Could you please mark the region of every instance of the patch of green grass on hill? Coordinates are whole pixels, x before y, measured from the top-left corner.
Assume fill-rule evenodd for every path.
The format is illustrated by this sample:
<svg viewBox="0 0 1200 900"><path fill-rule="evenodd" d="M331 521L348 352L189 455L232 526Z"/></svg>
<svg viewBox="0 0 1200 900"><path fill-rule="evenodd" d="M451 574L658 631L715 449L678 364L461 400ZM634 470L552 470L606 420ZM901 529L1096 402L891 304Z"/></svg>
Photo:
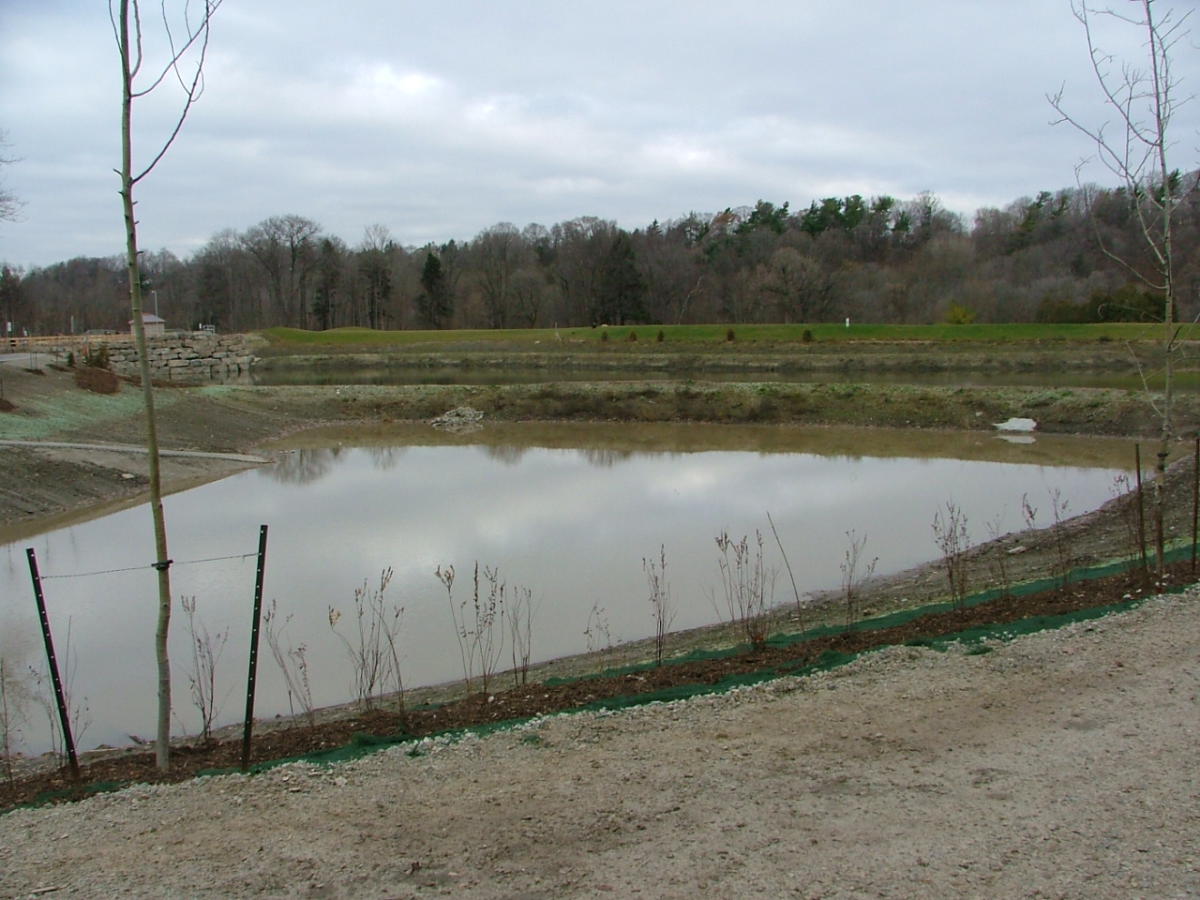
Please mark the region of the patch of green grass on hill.
<svg viewBox="0 0 1200 900"><path fill-rule="evenodd" d="M683 344L694 349L703 344L730 349L758 345L871 342L985 343L1151 341L1161 338L1161 330L1153 325L1121 323L1088 324L892 325L822 323L818 324L780 324L634 325L546 329L473 329L385 331L354 327L317 331L280 327L267 329L261 333L276 350L373 348L392 347L402 349L421 345L462 346L477 345L540 350L603 343L646 351Z"/></svg>

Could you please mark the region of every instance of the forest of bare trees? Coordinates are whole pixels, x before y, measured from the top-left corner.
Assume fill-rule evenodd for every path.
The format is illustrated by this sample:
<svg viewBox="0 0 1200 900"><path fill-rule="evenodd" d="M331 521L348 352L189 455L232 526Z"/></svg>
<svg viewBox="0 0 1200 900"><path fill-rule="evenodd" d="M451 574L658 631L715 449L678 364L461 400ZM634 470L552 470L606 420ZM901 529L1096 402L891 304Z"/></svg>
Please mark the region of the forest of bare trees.
<svg viewBox="0 0 1200 900"><path fill-rule="evenodd" d="M1100 246L1138 260L1137 205L1148 201L1136 191L1084 186L1017 199L1003 208L979 209L972 224L947 211L931 193L906 201L888 197L830 197L798 210L760 200L755 206L687 216L629 231L596 217L577 218L551 226L495 224L468 241L418 247L405 246L380 225L369 225L354 247L299 214L274 215L245 231L221 231L188 260L164 251L142 254L144 286L171 328L193 328L203 323L231 332L285 324L314 330L354 325L388 329L570 326L629 323L874 321L896 323L1137 320L1161 318L1161 304ZM5 265L0 283L0 311L31 334L127 328L129 290L121 257L78 258L24 272ZM1200 310L1200 200L1194 173L1173 180L1180 204L1176 235L1178 314L1189 320Z"/></svg>

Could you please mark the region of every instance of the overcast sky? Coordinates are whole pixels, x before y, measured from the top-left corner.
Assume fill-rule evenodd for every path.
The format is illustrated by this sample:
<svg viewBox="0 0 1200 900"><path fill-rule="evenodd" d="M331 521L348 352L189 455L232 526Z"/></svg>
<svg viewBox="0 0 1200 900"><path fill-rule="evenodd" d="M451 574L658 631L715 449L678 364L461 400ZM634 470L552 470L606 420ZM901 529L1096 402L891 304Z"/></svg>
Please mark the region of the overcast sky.
<svg viewBox="0 0 1200 900"><path fill-rule="evenodd" d="M1075 164L1091 151L1085 140L1065 126L1054 127L1045 95L1064 85L1069 105L1091 123L1102 121L1082 33L1065 0L605 0L485 0L298 2L294 0L226 0L214 19L204 92L173 149L137 191L142 247L189 256L225 227L241 231L272 215L299 213L355 246L367 225L382 224L404 246L469 238L496 222L553 224L586 214L615 220L625 228L767 200L800 208L823 196L886 193L906 200L927 189L969 220L976 209L1075 184ZM0 223L0 260L24 267L122 251L123 234L118 193L120 85L114 38L104 0L0 0L0 125L16 163L0 168L0 182L25 203L17 223ZM165 135L180 94L168 84L137 107L137 155L144 164ZM1176 166L1197 166L1199 102L1184 107L1174 124ZM1188 93L1200 90L1200 56L1194 34L1175 54L1176 71ZM1106 48L1137 55L1142 36L1128 30L1102 35ZM146 0L147 35L159 35L158 0ZM1112 176L1094 166L1084 179L1111 185Z"/></svg>

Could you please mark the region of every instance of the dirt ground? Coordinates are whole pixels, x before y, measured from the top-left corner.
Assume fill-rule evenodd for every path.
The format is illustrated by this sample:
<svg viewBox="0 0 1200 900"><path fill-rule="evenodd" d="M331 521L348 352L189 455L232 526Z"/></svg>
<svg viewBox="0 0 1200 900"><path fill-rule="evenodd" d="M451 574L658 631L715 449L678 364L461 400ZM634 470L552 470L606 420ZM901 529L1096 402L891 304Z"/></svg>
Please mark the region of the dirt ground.
<svg viewBox="0 0 1200 900"><path fill-rule="evenodd" d="M225 776L138 787L64 806L12 812L0 818L0 895L365 897L760 896L846 897L875 896L1178 897L1200 895L1200 795L1194 767L1200 663L1197 593L1149 602L1133 612L992 645L989 653L937 652L909 647L882 650L826 675L781 679L715 696L612 713L553 716L482 739L430 739L337 766L290 765L256 776ZM142 462L131 455L2 446L0 463L18 488L0 494L0 521L10 534L99 503L131 502L144 490ZM293 404L212 391L163 391L164 442L173 447L235 452L309 422L335 418L346 402L326 390ZM66 373L5 373L5 394L19 409L0 416L0 439L138 442L140 421L130 395L78 397ZM1111 555L1124 526L1111 510L1071 526L1081 559ZM172 487L233 471L245 462L181 457L167 461L163 473ZM898 595L938 577L926 569L890 585ZM1027 539L1029 565L1046 549Z"/></svg>

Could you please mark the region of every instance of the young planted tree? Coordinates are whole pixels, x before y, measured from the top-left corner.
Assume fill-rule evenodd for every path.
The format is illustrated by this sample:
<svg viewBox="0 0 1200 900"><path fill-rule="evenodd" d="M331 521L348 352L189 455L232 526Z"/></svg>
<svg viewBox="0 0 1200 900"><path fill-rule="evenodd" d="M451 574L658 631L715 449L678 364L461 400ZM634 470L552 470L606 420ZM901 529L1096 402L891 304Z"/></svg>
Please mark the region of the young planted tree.
<svg viewBox="0 0 1200 900"><path fill-rule="evenodd" d="M163 506L156 418L143 319L143 281L139 256L134 190L150 173L175 141L191 108L203 92L203 72L211 19L222 0L207 0L195 5L185 4L181 16L171 17L167 0L162 0L161 9L166 49L152 60L146 53L139 0L109 0L109 12L121 64L122 91L120 192L126 233L126 260L134 335L139 355L139 369L145 409L150 501L155 541L155 567L158 573L158 613L155 639L158 689L158 709L156 739L156 764L161 771L169 768L169 748L171 701L170 669L167 645L171 610L170 563ZM134 104L173 80L182 91L181 109L171 132L151 153L148 164L135 169L132 126Z"/></svg>
<svg viewBox="0 0 1200 900"><path fill-rule="evenodd" d="M1139 240L1136 248L1119 248L1106 241L1098 226L1095 230L1103 253L1149 289L1161 301L1161 330L1156 361L1162 372L1162 389L1158 397L1146 389L1159 423L1159 439L1153 495L1158 575L1161 582L1164 564L1164 533L1163 524L1167 460L1173 436L1174 361L1179 348L1176 315L1177 284L1173 237L1181 200L1188 189L1178 169L1171 166L1168 157L1173 148L1171 120L1188 97L1180 95L1180 79L1173 73L1172 60L1177 46L1188 51L1186 23L1191 11L1177 17L1172 10L1161 11L1155 0L1139 0L1121 5L1137 11L1128 13L1072 0L1072 12L1083 27L1095 79L1104 103L1113 120L1091 125L1067 111L1062 90L1047 98L1059 117L1054 124L1068 124L1086 136L1094 145L1099 162L1121 181ZM1099 29L1104 23L1129 27L1142 35L1143 58L1123 60L1099 46Z"/></svg>
<svg viewBox="0 0 1200 900"><path fill-rule="evenodd" d="M666 579L665 545L660 545L660 556L658 560L643 558L643 569L646 576L652 613L655 623L655 659L656 665L662 666L664 655L666 638L675 616L675 610L671 601L669 584Z"/></svg>

